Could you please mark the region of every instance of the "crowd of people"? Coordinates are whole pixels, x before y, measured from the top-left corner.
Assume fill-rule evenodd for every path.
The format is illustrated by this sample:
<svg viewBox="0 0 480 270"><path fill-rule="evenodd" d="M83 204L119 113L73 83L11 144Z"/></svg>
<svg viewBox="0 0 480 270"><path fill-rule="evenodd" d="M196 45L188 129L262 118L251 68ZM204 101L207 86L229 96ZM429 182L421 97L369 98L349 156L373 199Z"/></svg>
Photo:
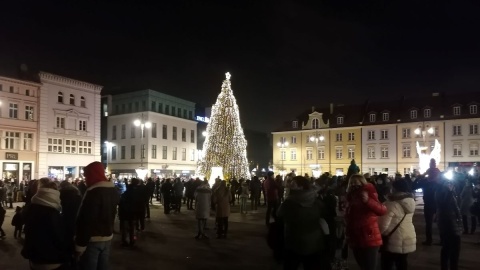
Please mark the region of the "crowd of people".
<svg viewBox="0 0 480 270"><path fill-rule="evenodd" d="M456 172L441 173L432 158L429 170L422 175L418 174L390 177L384 174L362 174L353 159L346 176L335 176L325 173L316 179L308 176L297 176L292 172L284 178L269 171L263 180L255 176L250 180L240 179L223 180L219 177L211 187L207 180L174 178L141 180L136 178L119 180L107 179L102 163L94 162L84 168L85 181L52 181L48 177L23 183L18 187L14 182L6 183L0 182L0 237L6 238L1 226L4 222L5 208L13 208L13 202L24 202L24 207L17 206L11 224L14 228L14 238L25 236L22 254L29 261L31 269L107 269L114 229L114 220L118 217L120 227L122 246L131 248L135 246L138 235L145 230L145 219L150 219L150 207L155 199L162 204L166 215L180 213L182 205L186 205L187 211L193 211L197 222L197 232L194 239L208 239L207 224L212 212L215 216L215 231L218 239L228 238L230 208L236 204L240 204L240 214L257 213L259 206L265 206L265 223L268 229L267 243L272 248L274 257L283 264L284 269L298 269L301 264L304 269L348 269L346 261L350 251L361 270L375 270L380 255L381 270L408 269L408 255L416 250L417 238L413 221L416 205L415 191L422 188L426 230L423 245L430 246L433 242L433 223L437 221L441 248L440 264L442 270L457 270L462 234L474 234L480 213L480 184L477 173L472 175Z"/></svg>

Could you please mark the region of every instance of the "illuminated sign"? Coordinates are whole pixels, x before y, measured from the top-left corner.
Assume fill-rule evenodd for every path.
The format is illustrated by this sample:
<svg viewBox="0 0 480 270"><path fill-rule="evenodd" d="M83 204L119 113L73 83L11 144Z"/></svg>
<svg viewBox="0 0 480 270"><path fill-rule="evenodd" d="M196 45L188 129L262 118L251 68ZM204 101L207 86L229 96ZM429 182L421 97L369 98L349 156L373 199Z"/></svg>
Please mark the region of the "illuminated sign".
<svg viewBox="0 0 480 270"><path fill-rule="evenodd" d="M196 120L202 122L208 123L210 122L210 118L209 117L197 116L196 115Z"/></svg>

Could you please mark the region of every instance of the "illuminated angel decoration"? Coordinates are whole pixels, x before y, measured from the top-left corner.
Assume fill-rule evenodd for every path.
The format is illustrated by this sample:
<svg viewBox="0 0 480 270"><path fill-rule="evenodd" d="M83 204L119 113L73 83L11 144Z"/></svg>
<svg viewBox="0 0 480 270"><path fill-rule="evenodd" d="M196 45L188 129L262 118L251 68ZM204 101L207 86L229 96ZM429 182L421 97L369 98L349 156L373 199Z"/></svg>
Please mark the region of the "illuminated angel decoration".
<svg viewBox="0 0 480 270"><path fill-rule="evenodd" d="M418 141L416 143L416 147L419 158L419 169L420 173L424 173L429 167L430 160L433 158L436 162L436 164L440 164L441 152L441 145L437 139L435 139L435 144L433 148L430 152L430 154L425 153L427 152L428 146L420 146L420 145Z"/></svg>

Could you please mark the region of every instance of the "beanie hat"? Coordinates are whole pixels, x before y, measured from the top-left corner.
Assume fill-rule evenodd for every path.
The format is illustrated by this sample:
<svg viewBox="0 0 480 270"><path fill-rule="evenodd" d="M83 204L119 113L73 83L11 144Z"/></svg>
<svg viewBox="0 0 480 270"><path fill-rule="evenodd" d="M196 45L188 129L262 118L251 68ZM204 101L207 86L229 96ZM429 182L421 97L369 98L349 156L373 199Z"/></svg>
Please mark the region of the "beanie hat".
<svg viewBox="0 0 480 270"><path fill-rule="evenodd" d="M108 181L108 179L106 178L104 169L103 164L97 161L95 161L86 166L84 169L85 180L87 187L89 187L99 182L104 181Z"/></svg>

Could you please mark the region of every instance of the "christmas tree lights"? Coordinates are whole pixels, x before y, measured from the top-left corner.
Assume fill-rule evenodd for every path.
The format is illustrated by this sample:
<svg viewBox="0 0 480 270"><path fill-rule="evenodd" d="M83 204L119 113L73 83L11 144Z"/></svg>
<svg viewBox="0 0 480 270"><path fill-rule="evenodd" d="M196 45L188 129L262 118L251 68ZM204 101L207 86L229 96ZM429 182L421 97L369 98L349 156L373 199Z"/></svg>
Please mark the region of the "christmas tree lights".
<svg viewBox="0 0 480 270"><path fill-rule="evenodd" d="M208 179L212 176L212 167L221 167L224 173L219 177L223 179L240 178L249 178L246 150L247 143L240 122L239 110L231 88L230 73L226 72L226 78L223 82L221 92L218 96L215 105L213 105L210 121L207 126L206 137L203 147L203 156L199 159L198 166L198 174L203 175Z"/></svg>

